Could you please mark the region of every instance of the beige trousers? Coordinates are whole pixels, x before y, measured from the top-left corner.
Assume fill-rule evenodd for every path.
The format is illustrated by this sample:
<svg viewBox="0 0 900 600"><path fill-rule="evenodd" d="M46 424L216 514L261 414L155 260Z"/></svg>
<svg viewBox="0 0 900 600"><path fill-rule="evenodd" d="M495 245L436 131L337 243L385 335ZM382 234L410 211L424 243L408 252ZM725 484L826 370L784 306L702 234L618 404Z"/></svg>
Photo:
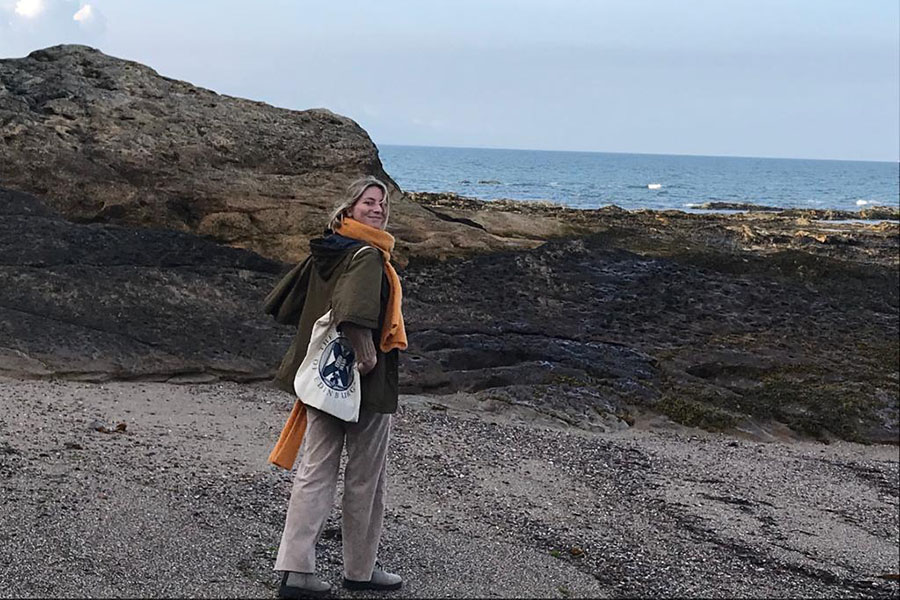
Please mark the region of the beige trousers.
<svg viewBox="0 0 900 600"><path fill-rule="evenodd" d="M333 505L342 451L346 440L347 462L345 467L342 512L342 535L344 578L368 582L373 572L382 530L386 479L386 461L392 415L360 410L358 423L345 422L314 408L307 407L307 428L302 445L300 463L296 472L284 529L274 570L314 573L316 569L316 544Z"/></svg>

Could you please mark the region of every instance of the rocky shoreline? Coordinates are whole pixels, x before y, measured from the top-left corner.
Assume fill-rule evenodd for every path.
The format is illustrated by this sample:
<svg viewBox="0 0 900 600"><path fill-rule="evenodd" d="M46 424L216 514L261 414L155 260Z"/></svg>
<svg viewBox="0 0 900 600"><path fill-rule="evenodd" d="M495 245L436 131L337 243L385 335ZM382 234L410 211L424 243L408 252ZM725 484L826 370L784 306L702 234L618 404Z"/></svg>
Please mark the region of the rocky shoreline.
<svg viewBox="0 0 900 600"><path fill-rule="evenodd" d="M413 363L426 382L421 389L465 389L495 400L549 407L564 419L590 427L618 426L612 416L627 423L634 408L651 408L685 424L756 434L767 440L783 423L800 435L898 443L898 271L900 228L895 221L861 222L843 220L844 215L789 211L779 213L699 214L674 211L624 211L613 206L588 212L530 203L485 202L449 195L414 194L414 199L436 212L483 228L493 235L550 239L533 250L435 262L415 258L407 270L414 311L421 304L423 317L412 321L433 361L442 344L450 344L434 379L428 380L428 355ZM449 365L467 353L472 360L456 369L467 383L441 384ZM464 344L439 340L466 334ZM505 359L486 359L493 352Z"/></svg>
<svg viewBox="0 0 900 600"><path fill-rule="evenodd" d="M515 203L484 204L470 199L411 195L413 201L500 238L532 241L534 249L474 253L462 258L411 257L402 271L410 345L401 364L404 392L437 394L470 393L486 404L525 407L587 430L613 430L629 426L639 413L650 411L684 424L772 439L786 430L799 437L897 443L898 224L821 223L807 217L630 212L612 208L585 212ZM31 195L2 190L0 290L0 371L9 376L92 380L249 381L269 379L293 332L266 319L259 311L262 298L290 266L185 233L66 221ZM515 215L524 215L541 237L517 228ZM571 230L554 235L555 223Z"/></svg>
<svg viewBox="0 0 900 600"><path fill-rule="evenodd" d="M732 204L706 205L710 212L688 212L676 210L649 210L627 211L614 205L596 209L575 209L550 203L509 200L484 201L449 193L408 192L406 196L444 221L451 221L501 237L533 242L533 246L550 239L610 232L618 236L620 243L637 252L666 252L665 245L694 244L765 254L792 249L854 262L875 262L886 265L897 265L900 260L897 237L900 232L900 207L872 207L855 212L830 210L807 210ZM715 212L716 207L725 210L729 212ZM626 240L630 234L636 239Z"/></svg>

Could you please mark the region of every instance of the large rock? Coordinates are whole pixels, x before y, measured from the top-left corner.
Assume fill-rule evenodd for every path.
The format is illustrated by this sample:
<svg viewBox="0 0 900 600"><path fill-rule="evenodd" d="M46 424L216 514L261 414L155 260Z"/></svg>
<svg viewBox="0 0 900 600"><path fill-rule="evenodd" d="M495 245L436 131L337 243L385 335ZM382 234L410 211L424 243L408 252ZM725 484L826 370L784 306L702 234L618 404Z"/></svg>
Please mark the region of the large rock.
<svg viewBox="0 0 900 600"><path fill-rule="evenodd" d="M71 220L158 227L194 233L288 262L306 255L308 239L322 231L329 208L339 199L347 183L362 174L374 174L387 182L395 196L391 230L397 235L400 261L410 254L448 256L476 249L534 246L529 240L507 240L437 216L405 198L382 167L377 150L366 132L350 119L322 109L295 111L223 95L160 75L147 66L109 56L86 46L62 45L33 52L25 58L0 60L0 185L37 194Z"/></svg>
<svg viewBox="0 0 900 600"><path fill-rule="evenodd" d="M226 247L187 233L101 224L75 224L63 219L29 195L0 189L0 375L20 377L63 377L91 380L124 379L181 380L214 380L221 377L241 381L269 378L291 334L261 313L261 302L284 266L245 250Z"/></svg>

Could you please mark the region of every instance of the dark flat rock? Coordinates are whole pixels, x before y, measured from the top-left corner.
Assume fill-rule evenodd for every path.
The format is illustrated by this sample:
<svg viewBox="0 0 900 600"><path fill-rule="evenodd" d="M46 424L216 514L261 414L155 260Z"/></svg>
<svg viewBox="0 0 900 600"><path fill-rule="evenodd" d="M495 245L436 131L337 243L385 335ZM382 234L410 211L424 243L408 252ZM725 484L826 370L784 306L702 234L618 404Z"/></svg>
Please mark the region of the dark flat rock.
<svg viewBox="0 0 900 600"><path fill-rule="evenodd" d="M174 376L204 373L242 380L268 377L286 334L261 314L257 307L284 266L245 250L226 247L193 235L164 230L136 229L104 224L78 224L65 221L30 195L0 189L0 352L0 372L29 376L63 376L90 379L129 378L169 379Z"/></svg>
<svg viewBox="0 0 900 600"><path fill-rule="evenodd" d="M689 228L682 239L637 252L621 248L649 241L613 230L576 239L551 240L533 251L502 253L442 262L413 260L405 272L411 344L407 364L424 392L473 391L486 398L515 388L518 398L543 407L578 390L580 404L628 419L629 407L650 407L683 423L729 430L748 420L779 421L806 435L898 442L898 274L896 265L852 262L788 247L763 253L739 250L711 239L700 245ZM584 421L583 410L563 410L577 421Z"/></svg>

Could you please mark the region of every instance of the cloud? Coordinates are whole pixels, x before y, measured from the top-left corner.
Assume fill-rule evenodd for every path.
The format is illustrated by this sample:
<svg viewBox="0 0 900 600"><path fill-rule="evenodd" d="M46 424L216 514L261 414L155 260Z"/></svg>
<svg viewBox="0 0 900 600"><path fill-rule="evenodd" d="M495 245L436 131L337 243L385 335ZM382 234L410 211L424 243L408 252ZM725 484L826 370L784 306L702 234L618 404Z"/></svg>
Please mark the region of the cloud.
<svg viewBox="0 0 900 600"><path fill-rule="evenodd" d="M47 8L42 0L18 0L15 5L14 10L16 15L26 18L35 18Z"/></svg>
<svg viewBox="0 0 900 600"><path fill-rule="evenodd" d="M0 0L0 30L4 31L0 39L0 56L22 55L37 49L57 44L72 43L94 44L102 35L107 27L105 17L93 2L85 0Z"/></svg>
<svg viewBox="0 0 900 600"><path fill-rule="evenodd" d="M73 16L73 20L80 22L85 22L89 21L94 18L93 13L92 6L89 4L84 4Z"/></svg>
<svg viewBox="0 0 900 600"><path fill-rule="evenodd" d="M84 0L5 0L0 3L0 13L6 13L7 24L14 29L35 32L51 32L63 36L72 32L89 30L96 33L105 29L105 18L95 5Z"/></svg>
<svg viewBox="0 0 900 600"><path fill-rule="evenodd" d="M77 22L82 31L98 34L104 32L106 24L104 17L93 5L85 3L81 7L73 16L72 19Z"/></svg>

